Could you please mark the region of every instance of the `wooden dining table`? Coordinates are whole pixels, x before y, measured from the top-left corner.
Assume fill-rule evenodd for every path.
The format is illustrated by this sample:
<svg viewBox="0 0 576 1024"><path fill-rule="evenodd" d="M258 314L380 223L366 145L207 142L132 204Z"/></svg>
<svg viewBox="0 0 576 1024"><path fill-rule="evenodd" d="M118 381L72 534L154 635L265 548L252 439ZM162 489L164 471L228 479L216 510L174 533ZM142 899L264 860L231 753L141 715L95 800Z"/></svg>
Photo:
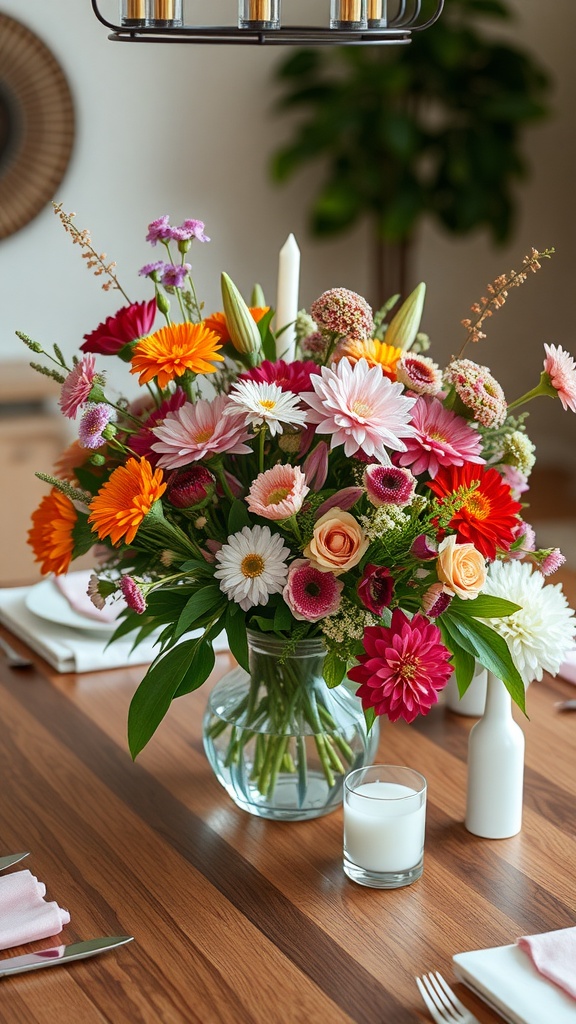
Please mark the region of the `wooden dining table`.
<svg viewBox="0 0 576 1024"><path fill-rule="evenodd" d="M416 989L415 975L439 969L483 1024L494 1024L501 1019L453 977L452 956L458 952L513 943L517 937L576 924L576 714L557 710L556 702L576 695L575 687L556 676L530 685L527 698L528 720L515 710L526 737L523 830L511 839L494 841L475 837L464 829L468 734L475 721L439 706L410 725L383 723L377 760L416 768L429 781L424 874L410 886L393 890L367 889L347 879L342 868L343 810L306 822L271 823L238 809L213 775L202 747L202 719L210 686L232 665L229 654L219 654L213 676L201 689L174 702L164 722L135 763L127 750L126 723L129 701L144 671L142 667L59 675L2 626L0 635L31 661L27 668L0 663L1 738L0 747L0 854L30 850L25 866L47 885L47 897L68 909L72 918L57 941L65 944L101 935L133 935L133 943L90 959L0 980L0 1020L5 1024L153 1024L405 1024L431 1020ZM50 939L0 953L4 958L48 946ZM563 584L572 604L576 598L576 577L567 572Z"/></svg>

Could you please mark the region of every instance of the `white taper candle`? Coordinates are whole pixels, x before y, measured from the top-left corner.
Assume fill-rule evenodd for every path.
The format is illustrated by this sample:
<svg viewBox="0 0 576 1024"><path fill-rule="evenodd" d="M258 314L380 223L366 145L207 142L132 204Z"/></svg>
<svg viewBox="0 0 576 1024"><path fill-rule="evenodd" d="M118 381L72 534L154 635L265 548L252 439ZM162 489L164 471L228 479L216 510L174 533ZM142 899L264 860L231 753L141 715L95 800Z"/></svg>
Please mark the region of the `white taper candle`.
<svg viewBox="0 0 576 1024"><path fill-rule="evenodd" d="M293 323L298 312L300 261L300 251L292 232L279 252L279 260L275 325L275 332L282 331L276 343L277 358L282 358L287 362L293 361L295 356L295 329Z"/></svg>

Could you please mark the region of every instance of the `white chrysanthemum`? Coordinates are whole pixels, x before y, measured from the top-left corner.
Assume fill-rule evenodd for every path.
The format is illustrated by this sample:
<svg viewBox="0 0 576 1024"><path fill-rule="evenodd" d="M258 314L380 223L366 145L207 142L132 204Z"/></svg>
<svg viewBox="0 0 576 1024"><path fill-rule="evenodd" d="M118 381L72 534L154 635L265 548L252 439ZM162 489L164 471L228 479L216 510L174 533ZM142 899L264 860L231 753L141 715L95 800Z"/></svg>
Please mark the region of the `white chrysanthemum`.
<svg viewBox="0 0 576 1024"><path fill-rule="evenodd" d="M246 380L235 383L229 394L229 402L234 403L224 410L224 415L232 415L240 412L244 414L246 424L259 425L266 423L272 436L283 433L283 425L296 426L303 426L306 421L306 412L299 407L299 398L294 393L282 390L278 384Z"/></svg>
<svg viewBox="0 0 576 1024"><path fill-rule="evenodd" d="M544 670L553 675L557 673L569 650L573 649L576 630L574 612L570 607L560 585L545 584L544 576L538 571L533 571L529 563L516 561L502 562L496 561L490 566L483 593L504 598L521 606L520 610L508 616L483 620L504 638L508 645L513 662L526 685L535 680L541 680Z"/></svg>
<svg viewBox="0 0 576 1024"><path fill-rule="evenodd" d="M291 553L280 535L271 533L269 527L257 525L251 528L246 526L240 531L228 537L227 541L215 555L218 566L214 576L219 579L220 589L225 593L245 611L256 605L265 605L271 595L282 591L287 579L288 570L286 559Z"/></svg>

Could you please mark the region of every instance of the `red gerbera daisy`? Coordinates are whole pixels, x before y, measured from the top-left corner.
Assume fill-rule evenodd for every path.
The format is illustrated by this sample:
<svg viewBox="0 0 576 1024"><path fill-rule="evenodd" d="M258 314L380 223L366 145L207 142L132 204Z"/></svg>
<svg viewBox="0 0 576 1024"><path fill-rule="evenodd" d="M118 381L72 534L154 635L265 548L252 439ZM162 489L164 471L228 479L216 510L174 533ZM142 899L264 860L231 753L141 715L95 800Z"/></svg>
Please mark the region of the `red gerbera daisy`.
<svg viewBox="0 0 576 1024"><path fill-rule="evenodd" d="M458 543L471 543L488 559L495 560L497 548L508 550L516 534L519 523L518 514L521 510L521 504L513 500L510 488L494 468L486 469L477 465L467 464L461 467L452 466L440 469L435 478L428 486L441 499L452 494L460 487L470 487L478 480L478 485L451 519L450 526L456 530Z"/></svg>

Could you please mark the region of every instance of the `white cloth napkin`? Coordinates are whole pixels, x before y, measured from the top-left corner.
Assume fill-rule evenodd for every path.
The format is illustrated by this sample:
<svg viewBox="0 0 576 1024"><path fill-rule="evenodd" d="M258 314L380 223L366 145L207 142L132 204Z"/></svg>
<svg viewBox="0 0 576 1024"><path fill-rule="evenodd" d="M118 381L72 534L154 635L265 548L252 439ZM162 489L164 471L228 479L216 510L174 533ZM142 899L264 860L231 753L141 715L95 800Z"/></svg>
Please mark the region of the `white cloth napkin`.
<svg viewBox="0 0 576 1024"><path fill-rule="evenodd" d="M0 949L5 949L42 939L58 935L64 926L70 922L70 914L55 902L48 902L44 899L47 887L27 870L22 870L0 877Z"/></svg>
<svg viewBox="0 0 576 1024"><path fill-rule="evenodd" d="M90 633L42 619L30 612L26 605L26 598L32 588L28 587L0 589L0 621L59 672L89 672L126 666L150 664L159 651L153 636L146 639L133 650L134 633L107 646L108 636L101 633ZM223 651L229 649L225 632L214 640L214 651ZM190 633L187 638L196 634Z"/></svg>

